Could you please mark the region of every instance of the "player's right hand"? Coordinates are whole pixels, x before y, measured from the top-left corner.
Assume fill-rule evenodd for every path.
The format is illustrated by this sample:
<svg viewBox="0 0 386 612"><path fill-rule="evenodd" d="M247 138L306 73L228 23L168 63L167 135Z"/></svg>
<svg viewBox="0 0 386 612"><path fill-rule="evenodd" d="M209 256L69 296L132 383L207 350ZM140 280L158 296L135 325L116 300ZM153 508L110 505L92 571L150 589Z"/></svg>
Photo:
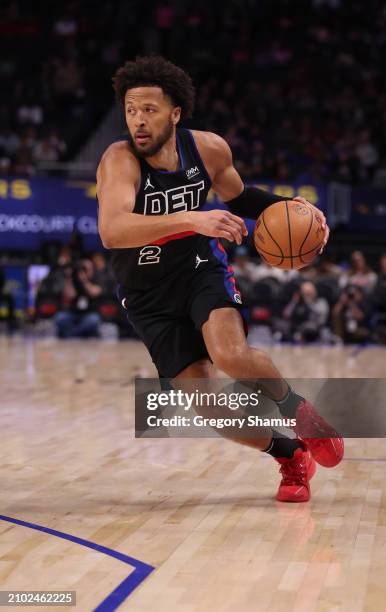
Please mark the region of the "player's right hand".
<svg viewBox="0 0 386 612"><path fill-rule="evenodd" d="M200 234L211 237L224 238L230 242L235 242L239 245L242 243L243 237L247 236L248 232L244 220L226 210L213 210L209 211L196 211L191 213L194 230Z"/></svg>

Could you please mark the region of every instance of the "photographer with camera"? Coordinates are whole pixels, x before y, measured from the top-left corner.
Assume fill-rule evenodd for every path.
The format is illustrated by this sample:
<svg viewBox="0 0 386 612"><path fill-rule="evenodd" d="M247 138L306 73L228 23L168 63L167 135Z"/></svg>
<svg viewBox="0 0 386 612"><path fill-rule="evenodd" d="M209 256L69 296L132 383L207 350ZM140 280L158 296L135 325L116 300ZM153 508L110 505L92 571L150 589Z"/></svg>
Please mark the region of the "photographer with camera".
<svg viewBox="0 0 386 612"><path fill-rule="evenodd" d="M344 342L353 343L363 342L369 339L371 331L370 328L371 308L366 298L364 289L355 285L351 285L343 291L338 301L335 305L332 311L332 324L334 333L341 338Z"/></svg>
<svg viewBox="0 0 386 612"><path fill-rule="evenodd" d="M95 305L97 298L101 295L103 290L101 286L94 277L94 270L92 262L87 259L82 259L73 266L69 265L65 266L62 296L62 308L55 316L55 321L58 338L83 337L98 337L101 320L100 316L96 310Z"/></svg>

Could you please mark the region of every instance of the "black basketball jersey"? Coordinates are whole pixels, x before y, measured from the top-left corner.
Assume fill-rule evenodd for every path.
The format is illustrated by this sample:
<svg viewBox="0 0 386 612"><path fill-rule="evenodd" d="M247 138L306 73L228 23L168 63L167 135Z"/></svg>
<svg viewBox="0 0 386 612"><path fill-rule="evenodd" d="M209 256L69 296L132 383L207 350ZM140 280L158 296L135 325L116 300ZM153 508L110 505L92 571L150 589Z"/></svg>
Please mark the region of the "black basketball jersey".
<svg viewBox="0 0 386 612"><path fill-rule="evenodd" d="M177 149L179 157L179 170L172 172L153 169L145 160L140 159L141 171L141 181L133 212L138 214L149 215L173 214L178 212L197 211L201 209L206 201L207 195L211 186L211 181L199 154L191 130L178 128L176 132ZM134 290L144 290L152 287L170 275L176 274L193 255L207 252L210 238L191 232L186 232L167 236L148 245L136 248L112 249L112 266L117 281L121 287Z"/></svg>

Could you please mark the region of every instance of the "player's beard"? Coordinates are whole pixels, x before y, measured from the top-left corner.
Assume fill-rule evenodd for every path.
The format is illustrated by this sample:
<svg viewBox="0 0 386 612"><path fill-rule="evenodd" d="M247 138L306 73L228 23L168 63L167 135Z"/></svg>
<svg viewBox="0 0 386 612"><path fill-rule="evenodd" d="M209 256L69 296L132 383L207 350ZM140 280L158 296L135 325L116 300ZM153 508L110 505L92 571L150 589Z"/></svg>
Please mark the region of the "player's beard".
<svg viewBox="0 0 386 612"><path fill-rule="evenodd" d="M146 158L151 157L157 154L171 137L173 133L174 125L170 117L168 123L165 127L161 134L149 144L150 145L142 148L137 147L135 140L129 130L128 135L129 144L136 156L140 158Z"/></svg>

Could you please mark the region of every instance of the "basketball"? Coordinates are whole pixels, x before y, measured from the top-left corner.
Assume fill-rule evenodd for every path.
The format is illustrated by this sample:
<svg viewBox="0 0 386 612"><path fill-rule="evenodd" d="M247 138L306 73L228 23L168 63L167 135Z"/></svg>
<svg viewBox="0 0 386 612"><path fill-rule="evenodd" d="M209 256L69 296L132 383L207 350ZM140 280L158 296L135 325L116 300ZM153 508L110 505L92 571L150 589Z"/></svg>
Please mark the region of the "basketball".
<svg viewBox="0 0 386 612"><path fill-rule="evenodd" d="M283 200L268 207L258 218L254 231L254 241L256 249L264 261L270 265L284 269L299 269L308 265L314 260L322 245L323 240L322 219L310 206L296 201L288 200Z"/></svg>

